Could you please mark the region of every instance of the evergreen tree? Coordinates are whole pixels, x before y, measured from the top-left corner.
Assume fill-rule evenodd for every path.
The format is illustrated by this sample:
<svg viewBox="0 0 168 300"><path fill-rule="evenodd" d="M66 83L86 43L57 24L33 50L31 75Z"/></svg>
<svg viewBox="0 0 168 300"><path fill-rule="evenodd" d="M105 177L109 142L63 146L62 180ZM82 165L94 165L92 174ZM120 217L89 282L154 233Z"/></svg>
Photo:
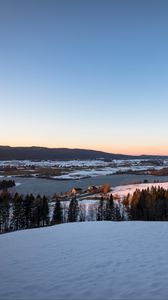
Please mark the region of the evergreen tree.
<svg viewBox="0 0 168 300"><path fill-rule="evenodd" d="M4 191L0 196L0 232L7 232L9 229L9 222L10 206L10 195L9 193Z"/></svg>
<svg viewBox="0 0 168 300"><path fill-rule="evenodd" d="M86 221L86 205L84 204L80 204L79 207L79 221L82 222Z"/></svg>
<svg viewBox="0 0 168 300"><path fill-rule="evenodd" d="M123 220L123 218L121 214L121 207L118 203L115 207L115 214L114 219L115 221L119 221Z"/></svg>
<svg viewBox="0 0 168 300"><path fill-rule="evenodd" d="M61 202L57 199L55 204L54 209L52 221L52 224L58 224L63 223L63 214Z"/></svg>
<svg viewBox="0 0 168 300"><path fill-rule="evenodd" d="M49 210L48 199L44 196L43 195L42 202L41 211L42 225L44 226L49 224Z"/></svg>
<svg viewBox="0 0 168 300"><path fill-rule="evenodd" d="M22 196L17 193L16 193L13 200L13 211L12 222L14 230L17 230L25 228L24 218L23 201Z"/></svg>
<svg viewBox="0 0 168 300"><path fill-rule="evenodd" d="M72 198L72 200L70 202L68 212L68 222L76 222L78 221L79 207L78 202L76 198Z"/></svg>
<svg viewBox="0 0 168 300"><path fill-rule="evenodd" d="M104 220L104 199L102 196L101 198L98 205L97 214L96 219L97 221L101 221Z"/></svg>
<svg viewBox="0 0 168 300"><path fill-rule="evenodd" d="M32 194L28 195L28 193L23 201L23 207L25 222L25 228L31 228L32 226L33 209L34 199L35 199L33 195Z"/></svg>
<svg viewBox="0 0 168 300"><path fill-rule="evenodd" d="M42 199L40 195L37 195L37 196L34 201L33 209L32 218L32 223L33 227L40 227L42 219L42 212L41 214L42 208L41 210L42 203Z"/></svg>
<svg viewBox="0 0 168 300"><path fill-rule="evenodd" d="M112 194L111 194L109 199L107 201L106 199L105 214L105 220L109 221L114 220L115 216L115 210L113 198Z"/></svg>

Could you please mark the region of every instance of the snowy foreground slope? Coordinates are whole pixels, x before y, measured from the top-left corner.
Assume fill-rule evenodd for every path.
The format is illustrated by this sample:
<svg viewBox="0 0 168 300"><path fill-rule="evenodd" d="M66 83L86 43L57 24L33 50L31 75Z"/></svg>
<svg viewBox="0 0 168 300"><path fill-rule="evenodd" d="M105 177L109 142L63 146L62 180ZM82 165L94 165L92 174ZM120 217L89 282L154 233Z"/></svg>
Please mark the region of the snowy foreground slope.
<svg viewBox="0 0 168 300"><path fill-rule="evenodd" d="M87 222L83 223L73 223L38 229L28 230L2 235L0 237L0 299L115 299L168 299L168 222Z"/></svg>

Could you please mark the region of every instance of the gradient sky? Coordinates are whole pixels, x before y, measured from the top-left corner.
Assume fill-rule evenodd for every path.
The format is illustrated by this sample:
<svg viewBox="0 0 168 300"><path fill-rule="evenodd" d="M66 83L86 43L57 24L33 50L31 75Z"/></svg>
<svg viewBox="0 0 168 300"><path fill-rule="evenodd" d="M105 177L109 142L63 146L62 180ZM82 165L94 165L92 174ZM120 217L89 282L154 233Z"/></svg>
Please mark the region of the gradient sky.
<svg viewBox="0 0 168 300"><path fill-rule="evenodd" d="M0 139L0 145L23 146L37 146L83 148L95 149L118 153L143 154L168 154L168 0L157 0L108 0L0 0L0 124L1 128Z"/></svg>

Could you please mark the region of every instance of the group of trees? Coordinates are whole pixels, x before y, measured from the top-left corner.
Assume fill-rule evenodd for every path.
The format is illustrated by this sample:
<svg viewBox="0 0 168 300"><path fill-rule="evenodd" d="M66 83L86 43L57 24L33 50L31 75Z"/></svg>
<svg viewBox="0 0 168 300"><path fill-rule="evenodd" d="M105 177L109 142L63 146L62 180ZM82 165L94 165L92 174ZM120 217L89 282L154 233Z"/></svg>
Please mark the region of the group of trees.
<svg viewBox="0 0 168 300"><path fill-rule="evenodd" d="M61 202L57 199L56 201L53 214L52 223L53 224L58 224L67 222L94 221L119 221L124 220L124 215L122 212L122 207L114 202L112 194L109 199L104 199L102 196L99 201L98 205L91 207L94 209L92 210L87 210L86 212L86 206L84 205L79 204L79 203L76 198L71 199L67 211L67 216L65 216L66 214L65 210L65 206L62 206Z"/></svg>
<svg viewBox="0 0 168 300"><path fill-rule="evenodd" d="M75 197L67 201L61 201L57 199L55 202L51 202L44 196L37 195L37 196L30 194L23 196L17 193L11 195L6 189L0 193L0 233L16 230L39 227L69 222L92 221L112 221L133 220L156 221L168 221L168 190L159 187L159 188L152 187L151 189L141 190L136 190L132 196L128 194L122 205L115 201L114 200L112 195L107 199L102 198L90 206L78 201Z"/></svg>
<svg viewBox="0 0 168 300"><path fill-rule="evenodd" d="M134 220L155 221L168 221L168 190L166 190L160 187L156 188L157 187L152 187L151 189L141 190L136 190L133 195L133 196L128 195L125 200L124 202L129 220Z"/></svg>
<svg viewBox="0 0 168 300"><path fill-rule="evenodd" d="M48 201L46 197L41 197L39 194L36 198L31 194L24 197L17 193L13 196L9 193L7 191L3 191L0 195L0 233L15 230L24 229L43 226L49 225L49 208Z"/></svg>
<svg viewBox="0 0 168 300"><path fill-rule="evenodd" d="M15 186L15 181L13 180L7 180L9 181L4 180L2 181L0 181L0 190L9 188Z"/></svg>
<svg viewBox="0 0 168 300"><path fill-rule="evenodd" d="M50 202L45 196L41 197L40 195L35 196L31 194L24 196L17 193L13 196L9 193L7 191L3 191L0 195L0 233L16 230L32 228L45 226L64 223L69 222L92 221L111 220L121 220L123 219L120 212L120 208L114 203L112 194L109 199L104 200L103 197L99 200L98 204L92 204L89 209L84 203L79 203L75 197L68 201L61 201L57 199L54 204Z"/></svg>
<svg viewBox="0 0 168 300"><path fill-rule="evenodd" d="M104 221L102 220L109 221L119 221L124 220L124 214L123 214L121 205L114 203L114 202L112 194L111 194L109 199L104 200L103 197L100 199L97 211L97 216L96 220L99 221Z"/></svg>

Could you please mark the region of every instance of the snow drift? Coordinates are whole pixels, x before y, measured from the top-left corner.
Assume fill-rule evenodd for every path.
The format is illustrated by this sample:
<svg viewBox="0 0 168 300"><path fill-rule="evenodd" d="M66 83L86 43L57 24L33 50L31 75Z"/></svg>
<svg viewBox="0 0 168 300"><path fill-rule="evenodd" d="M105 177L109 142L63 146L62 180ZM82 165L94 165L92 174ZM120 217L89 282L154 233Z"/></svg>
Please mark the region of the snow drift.
<svg viewBox="0 0 168 300"><path fill-rule="evenodd" d="M1 261L0 284L0 299L93 299L168 299L168 262L167 258L168 236L168 223L164 222L86 222L84 223L74 223L64 224L46 228L27 230L6 234L0 236L0 253Z"/></svg>

